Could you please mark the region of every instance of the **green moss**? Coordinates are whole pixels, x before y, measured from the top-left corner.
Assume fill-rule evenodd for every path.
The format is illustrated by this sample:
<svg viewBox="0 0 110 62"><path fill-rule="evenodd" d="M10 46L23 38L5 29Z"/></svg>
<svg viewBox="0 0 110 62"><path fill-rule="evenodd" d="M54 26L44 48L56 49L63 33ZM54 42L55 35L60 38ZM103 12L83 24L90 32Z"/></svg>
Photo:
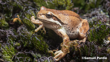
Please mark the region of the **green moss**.
<svg viewBox="0 0 110 62"><path fill-rule="evenodd" d="M48 46L43 39L43 37L42 37L39 35L40 36L36 36L32 37L32 42L36 50L38 50L44 53L47 53L48 51Z"/></svg>
<svg viewBox="0 0 110 62"><path fill-rule="evenodd" d="M34 1L30 0L3 0L2 2L1 0L0 9L1 7L0 12L1 16L0 17L0 51L0 57L6 62L16 62L14 61L21 62L37 62L35 61L39 58L41 58L41 60L38 61L40 61L49 62L47 61L53 62L53 60L51 61L50 58L45 57L47 58L43 60L42 59L42 54L41 56L42 51L46 56L48 56L47 52L49 47L48 46L45 41L47 41L49 44L51 50L57 46L58 47L60 43L60 40L62 43L62 38L61 38L54 33L50 31L47 31L46 37L40 30L37 35L37 33L33 33L35 29L35 25L30 21L30 17L32 16L36 16L36 12L38 12L41 6L46 6L44 7L55 9L59 9L59 10L63 9L70 10L75 8L73 7L78 7L82 10L84 10L80 12L79 10L79 13L82 13L83 11L87 11L90 9L100 6L100 4L101 0L32 0ZM80 48L83 57L86 56L90 57L98 55L99 57L101 52L102 51L103 51L102 47L98 48L96 44L101 44L102 46L103 44L103 39L107 36L110 29L108 25L104 24L98 20L96 19L97 21L90 22L90 34L88 35L88 39L90 42L90 43L94 42L95 44L90 45L92 44L84 45L84 46ZM19 15L21 20L23 23L24 24L17 23L19 22L14 23L12 22L13 18L14 18L18 17L16 16ZM74 53L71 54L75 56L71 59L74 60L74 57L76 61L77 59L79 60L78 56L81 56ZM107 53L106 54L108 55L110 51L109 51L110 49L108 48L106 49ZM7 30L3 29L5 28L10 28ZM48 40L51 41L55 41L53 42L48 42ZM15 29L13 31L9 30L11 29ZM106 17L102 18L100 19L106 19L104 18ZM66 61L65 59L63 59L67 62L70 60ZM95 16L99 16L101 15L97 15ZM75 62L79 62L81 61L77 61ZM89 14L91 15L90 12ZM58 43L59 43L59 44L55 44ZM96 53L99 52L98 54ZM2 16L3 14L3 18ZM75 51L74 49L73 51ZM2 54L1 52L2 50ZM39 55L38 53L39 51ZM68 56L67 58L69 58ZM45 39L47 40L44 40Z"/></svg>
<svg viewBox="0 0 110 62"><path fill-rule="evenodd" d="M17 42L13 45L16 46L20 46L20 43Z"/></svg>
<svg viewBox="0 0 110 62"><path fill-rule="evenodd" d="M110 48L108 48L107 50L107 54L108 52L110 55Z"/></svg>
<svg viewBox="0 0 110 62"><path fill-rule="evenodd" d="M101 2L101 0L87 0L89 1L85 0L87 1L83 0L73 0L74 6L74 7L78 7L83 10L87 12L89 10L93 8L95 8L99 6L100 6Z"/></svg>
<svg viewBox="0 0 110 62"><path fill-rule="evenodd" d="M22 10L23 9L23 5L22 7L21 2L18 3L16 0L15 2L13 2L12 6L14 7L13 10L18 10L16 9Z"/></svg>
<svg viewBox="0 0 110 62"><path fill-rule="evenodd" d="M32 34L33 32L28 31L26 27L24 27L24 25L18 28L18 30L19 36L18 34L19 38L18 36L18 42L20 40L21 45L25 48L32 49L35 49L37 51L38 49L38 51L46 53L48 50L48 46L45 42L42 36L36 34ZM35 48L33 48L33 47L34 47Z"/></svg>
<svg viewBox="0 0 110 62"><path fill-rule="evenodd" d="M36 4L37 5L40 7L42 6L46 6L47 8L47 3L43 1L46 1L44 0L33 0Z"/></svg>
<svg viewBox="0 0 110 62"><path fill-rule="evenodd" d="M0 42L0 44L0 49L2 46Z"/></svg>
<svg viewBox="0 0 110 62"><path fill-rule="evenodd" d="M73 5L74 4L70 1L72 0L53 0L54 6L55 4L57 8L60 9L64 9L68 10L72 9Z"/></svg>
<svg viewBox="0 0 110 62"><path fill-rule="evenodd" d="M23 22L29 30L34 30L35 29L35 25L29 20L31 19L25 18L24 17Z"/></svg>
<svg viewBox="0 0 110 62"><path fill-rule="evenodd" d="M33 62L32 58L30 57L28 53L24 52L18 52L15 56L13 60L13 61L22 62Z"/></svg>
<svg viewBox="0 0 110 62"><path fill-rule="evenodd" d="M5 18L0 18L0 28L7 28L9 26L7 22L6 23Z"/></svg>
<svg viewBox="0 0 110 62"><path fill-rule="evenodd" d="M36 5L40 6L38 7L44 6L48 8L55 9L66 9L67 10L72 9L73 5L74 4L70 1L72 0L55 0L43 2L46 0L35 0L33 1L37 4Z"/></svg>
<svg viewBox="0 0 110 62"><path fill-rule="evenodd" d="M31 49L31 44L32 46L31 40L32 32L28 31L29 30L25 27L27 26L22 25L24 26L19 27L17 32L19 33L18 36L17 42L18 41L20 40L20 44L21 43L23 47L27 47Z"/></svg>
<svg viewBox="0 0 110 62"><path fill-rule="evenodd" d="M109 34L110 28L110 26L106 25L107 24L100 22L102 21L98 22L100 21L94 21L89 23L90 27L93 27L90 29L90 33L88 37L88 38L91 43L93 41L98 44L103 44L103 39L107 37L106 36Z"/></svg>
<svg viewBox="0 0 110 62"><path fill-rule="evenodd" d="M10 62L13 62L12 59L13 61L13 58L17 51L16 50L12 45L8 46L9 45L5 45L5 46L0 49L2 49L3 59Z"/></svg>

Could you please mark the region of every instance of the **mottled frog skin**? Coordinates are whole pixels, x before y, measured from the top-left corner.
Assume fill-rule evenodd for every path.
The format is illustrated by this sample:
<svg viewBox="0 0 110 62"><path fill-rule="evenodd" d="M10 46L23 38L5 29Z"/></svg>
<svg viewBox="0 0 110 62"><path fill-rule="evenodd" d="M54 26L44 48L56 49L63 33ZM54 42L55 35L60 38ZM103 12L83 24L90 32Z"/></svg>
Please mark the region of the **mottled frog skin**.
<svg viewBox="0 0 110 62"><path fill-rule="evenodd" d="M69 46L70 48L69 42L71 42L70 39L76 39L76 38L84 41L83 42L87 41L86 40L86 34L89 29L89 25L87 20L85 19L80 18L80 16L76 13L72 11L66 10L61 10L49 9L43 6L40 8L40 10L37 15L37 19L38 18L36 21L34 15L33 17L32 15L31 20L34 24L38 24L39 26L36 30L35 28L35 32L38 32L40 29L45 27L51 29L57 34L62 37L63 40L62 45L63 45L61 50L57 51L53 54L55 54L55 57L54 57L56 61L58 61L62 58L68 53L69 53Z"/></svg>

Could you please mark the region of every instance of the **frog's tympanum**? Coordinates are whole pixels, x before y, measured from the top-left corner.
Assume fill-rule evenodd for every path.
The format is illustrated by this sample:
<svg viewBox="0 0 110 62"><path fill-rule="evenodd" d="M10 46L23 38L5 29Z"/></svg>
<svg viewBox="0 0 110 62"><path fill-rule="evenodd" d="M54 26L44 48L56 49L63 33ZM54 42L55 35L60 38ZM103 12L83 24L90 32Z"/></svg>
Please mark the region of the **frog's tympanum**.
<svg viewBox="0 0 110 62"><path fill-rule="evenodd" d="M55 52L54 55L55 55L54 58L57 62L58 61L62 58L68 53L69 53L70 41L71 43L70 39L76 39L76 38L80 40L83 40L84 43L86 40L86 33L89 29L89 25L86 19L84 19L80 18L80 16L74 12L73 11L65 10L58 10L45 8L43 5L40 9L39 13L38 11L37 18L38 18L36 21L34 16L31 17L31 19L32 23L40 25L39 26L36 30L35 28L35 32L39 31L40 29L45 27L51 29L58 35L62 37L63 41L61 45L62 49L61 47L61 50Z"/></svg>

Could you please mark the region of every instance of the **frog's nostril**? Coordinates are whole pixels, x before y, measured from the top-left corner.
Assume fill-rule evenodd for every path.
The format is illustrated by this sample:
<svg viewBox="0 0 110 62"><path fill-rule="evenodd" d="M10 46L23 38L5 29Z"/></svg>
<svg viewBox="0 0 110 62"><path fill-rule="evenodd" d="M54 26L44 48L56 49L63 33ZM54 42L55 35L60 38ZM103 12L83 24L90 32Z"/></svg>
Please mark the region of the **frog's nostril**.
<svg viewBox="0 0 110 62"><path fill-rule="evenodd" d="M37 17L41 16L43 14L37 14Z"/></svg>

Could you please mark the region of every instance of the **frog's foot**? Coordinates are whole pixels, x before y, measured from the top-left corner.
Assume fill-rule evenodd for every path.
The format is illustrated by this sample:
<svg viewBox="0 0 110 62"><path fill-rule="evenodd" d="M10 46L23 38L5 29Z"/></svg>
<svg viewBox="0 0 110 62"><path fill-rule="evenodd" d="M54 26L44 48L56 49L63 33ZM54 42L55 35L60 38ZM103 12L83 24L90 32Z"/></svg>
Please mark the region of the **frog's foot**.
<svg viewBox="0 0 110 62"><path fill-rule="evenodd" d="M60 51L57 51L53 54L55 55L54 58L57 62L58 61L66 55L67 53L62 52L62 50L58 50Z"/></svg>
<svg viewBox="0 0 110 62"><path fill-rule="evenodd" d="M46 32L46 31L44 27L42 22L41 21L37 19L36 21L34 16L31 17L31 22L35 24L38 24L40 26L34 30L36 31L34 32L38 32L42 27L45 34Z"/></svg>

